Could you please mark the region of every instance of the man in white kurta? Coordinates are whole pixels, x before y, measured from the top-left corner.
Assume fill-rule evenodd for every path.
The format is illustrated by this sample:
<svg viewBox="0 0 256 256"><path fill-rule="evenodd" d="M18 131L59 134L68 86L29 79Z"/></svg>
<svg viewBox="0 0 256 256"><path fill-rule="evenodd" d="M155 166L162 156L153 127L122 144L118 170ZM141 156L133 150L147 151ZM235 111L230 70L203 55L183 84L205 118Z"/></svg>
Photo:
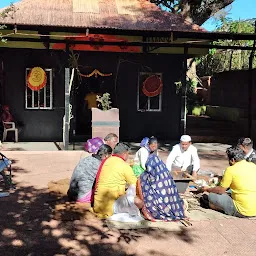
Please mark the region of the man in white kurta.
<svg viewBox="0 0 256 256"><path fill-rule="evenodd" d="M196 147L193 146L191 142L191 137L188 135L183 135L182 137L181 135L180 143L174 146L167 159L166 164L166 165L169 171L177 169L185 172L186 171L190 174L195 177L197 176L197 173L200 168L200 159L199 159Z"/></svg>

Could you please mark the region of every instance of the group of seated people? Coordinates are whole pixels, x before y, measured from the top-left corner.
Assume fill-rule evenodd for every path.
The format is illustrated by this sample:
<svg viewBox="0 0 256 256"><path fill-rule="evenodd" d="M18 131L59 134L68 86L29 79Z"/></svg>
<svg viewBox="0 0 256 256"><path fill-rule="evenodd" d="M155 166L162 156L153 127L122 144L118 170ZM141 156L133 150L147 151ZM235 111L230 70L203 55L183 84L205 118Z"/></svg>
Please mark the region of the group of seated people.
<svg viewBox="0 0 256 256"><path fill-rule="evenodd" d="M240 138L237 145L229 148L226 151L230 167L225 170L219 186L213 188L205 187L201 188L203 192L208 192L208 195L203 195L200 201L203 206L217 211L221 211L228 215L244 218L249 217L255 217L256 215L256 153L253 147L253 141L249 138Z"/></svg>
<svg viewBox="0 0 256 256"><path fill-rule="evenodd" d="M162 161L158 155L158 142L155 137L145 138L141 141L140 149L136 152L133 166L127 163L129 157L130 147L126 144L118 141L117 135L113 134L109 134L102 142L97 152L85 158L80 160L74 171L72 176L68 193L69 198L80 203L91 203L94 213L101 218L107 218L120 213L127 213L133 216L140 215L142 212L144 218L153 221L160 220L165 221L169 221L186 219L186 207L178 192L176 185L172 176L172 171L177 170L189 173L195 178L200 167L200 162L196 148L192 145L190 136L184 135L180 138L180 143L174 146L167 159L166 164ZM204 194L201 199L201 204L205 207L224 212L227 214L242 217L256 216L256 165L250 162L256 161L256 154L252 146L252 140L248 138L242 138L237 145L228 149L227 154L231 166L226 169L224 176L219 186L214 188L202 187L201 192L209 192L209 195ZM231 195L227 194L226 190L231 190Z"/></svg>

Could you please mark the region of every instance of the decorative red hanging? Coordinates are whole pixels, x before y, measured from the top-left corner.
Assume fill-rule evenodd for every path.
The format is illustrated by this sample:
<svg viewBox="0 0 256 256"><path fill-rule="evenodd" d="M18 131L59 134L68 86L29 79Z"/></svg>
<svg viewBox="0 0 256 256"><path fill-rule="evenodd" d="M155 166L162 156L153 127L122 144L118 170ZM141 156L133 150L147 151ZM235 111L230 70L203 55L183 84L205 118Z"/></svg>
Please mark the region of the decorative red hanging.
<svg viewBox="0 0 256 256"><path fill-rule="evenodd" d="M163 85L162 81L158 75L151 75L153 76L149 76L143 83L143 85L142 90L145 95L149 97L153 97L157 96L161 93Z"/></svg>

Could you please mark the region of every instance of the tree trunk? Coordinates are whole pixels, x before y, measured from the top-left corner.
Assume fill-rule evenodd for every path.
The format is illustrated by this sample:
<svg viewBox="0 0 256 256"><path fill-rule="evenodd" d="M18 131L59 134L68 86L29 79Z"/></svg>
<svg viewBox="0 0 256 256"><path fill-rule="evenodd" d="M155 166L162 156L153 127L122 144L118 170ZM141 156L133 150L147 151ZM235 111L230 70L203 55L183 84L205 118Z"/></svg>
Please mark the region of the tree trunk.
<svg viewBox="0 0 256 256"><path fill-rule="evenodd" d="M188 21L196 24L201 25L206 21L212 16L222 9L234 2L234 0L179 0L178 3L178 11L179 9L181 15ZM177 1L171 0L151 0L151 2L156 4L160 6L164 6L165 7L172 12L176 14L177 10L175 7L170 7Z"/></svg>
<svg viewBox="0 0 256 256"><path fill-rule="evenodd" d="M212 16L222 9L234 2L234 0L180 0L180 4L181 14L185 19L196 24L201 25L206 21Z"/></svg>

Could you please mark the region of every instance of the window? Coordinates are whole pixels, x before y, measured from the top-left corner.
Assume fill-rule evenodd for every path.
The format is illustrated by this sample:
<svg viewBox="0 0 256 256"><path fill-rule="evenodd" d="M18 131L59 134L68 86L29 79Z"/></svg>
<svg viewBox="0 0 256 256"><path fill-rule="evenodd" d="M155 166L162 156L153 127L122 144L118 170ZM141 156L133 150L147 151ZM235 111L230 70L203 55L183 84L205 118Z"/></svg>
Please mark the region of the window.
<svg viewBox="0 0 256 256"><path fill-rule="evenodd" d="M162 110L162 90L160 94L154 97L149 97L144 94L142 90L144 81L149 77L152 76L157 75L162 81L162 73L146 73L142 72L144 73L139 73L138 83L137 102L137 111L144 112L142 111L155 112L161 112Z"/></svg>
<svg viewBox="0 0 256 256"><path fill-rule="evenodd" d="M27 85L27 78L31 68L27 68L26 71L26 82L25 101L25 109L47 109L49 110L53 108L52 104L53 100L52 85L52 69L45 69L45 70L47 77L47 82L45 86L41 89L38 91L34 91L30 89Z"/></svg>

